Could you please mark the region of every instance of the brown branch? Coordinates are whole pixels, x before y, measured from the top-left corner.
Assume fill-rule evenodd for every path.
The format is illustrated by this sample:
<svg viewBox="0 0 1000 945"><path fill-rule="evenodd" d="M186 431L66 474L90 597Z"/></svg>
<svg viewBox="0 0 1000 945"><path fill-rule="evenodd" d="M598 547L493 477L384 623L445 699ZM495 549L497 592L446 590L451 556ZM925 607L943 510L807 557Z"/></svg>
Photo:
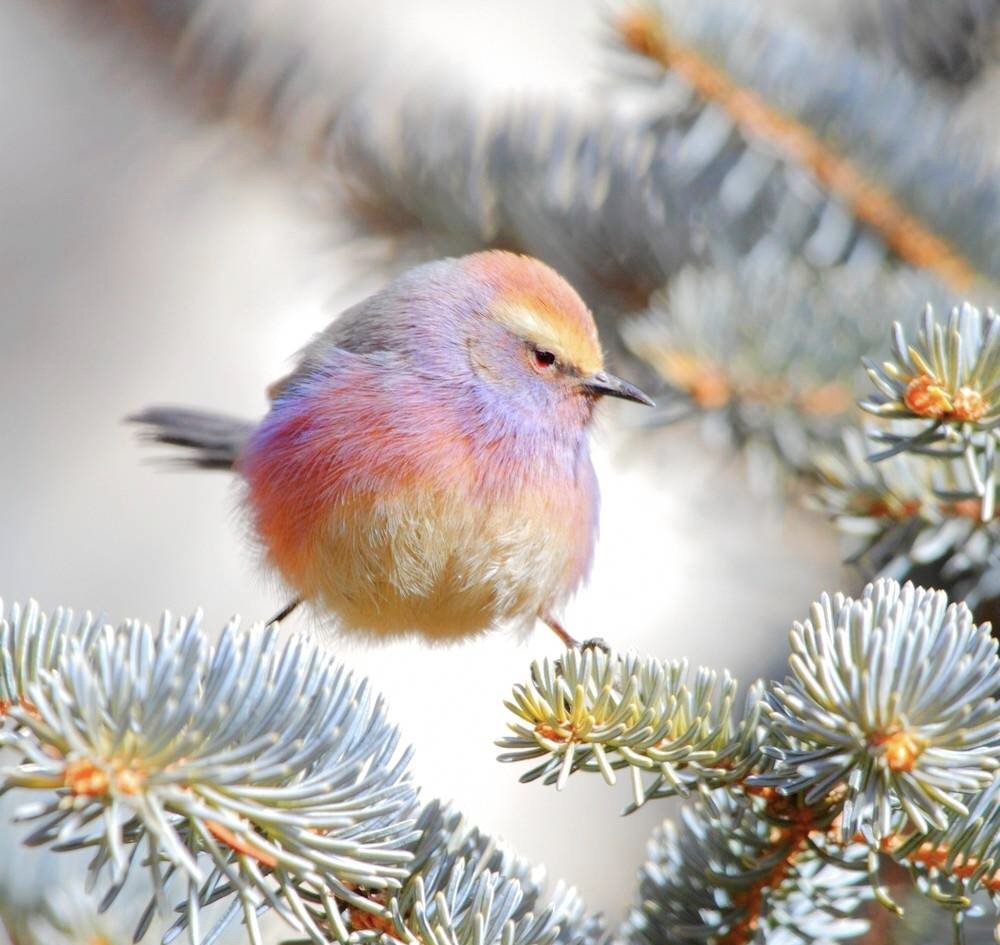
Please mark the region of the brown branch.
<svg viewBox="0 0 1000 945"><path fill-rule="evenodd" d="M778 889L786 879L796 860L805 849L812 834L825 832L826 827L816 820L815 810L798 804L795 798L784 797L772 788L744 788L747 794L761 797L766 803L768 813L782 824L773 828L770 838L770 845L764 852L764 856L781 853L774 866L748 889L734 897L734 903L744 908L744 916L723 936L718 939L718 945L752 945L756 935L764 909L767 893Z"/></svg>
<svg viewBox="0 0 1000 945"><path fill-rule="evenodd" d="M269 853L260 849L241 837L225 826L215 821L205 819L204 824L207 831L217 840L221 842L239 854L248 856L254 859L262 865L274 870L278 864L277 859Z"/></svg>
<svg viewBox="0 0 1000 945"><path fill-rule="evenodd" d="M934 845L929 842L925 842L902 858L912 864L922 866L959 879L970 879L980 870L981 859L971 854L960 853L952 858L951 851L946 845ZM1000 891L1000 869L987 869L976 881L987 892L994 895ZM895 835L883 841L883 851L896 858L896 851L907 840L907 835Z"/></svg>
<svg viewBox="0 0 1000 945"><path fill-rule="evenodd" d="M847 158L833 151L808 127L781 114L755 93L737 84L721 69L695 50L683 46L670 36L661 17L651 10L638 9L628 12L615 24L623 42L630 50L680 74L702 98L719 103L743 132L750 136L765 140L797 164L810 170L821 186L845 202L855 217L879 233L891 250L908 263L932 271L955 291L965 290L978 279L976 269L942 238L902 207L895 197L872 181Z"/></svg>

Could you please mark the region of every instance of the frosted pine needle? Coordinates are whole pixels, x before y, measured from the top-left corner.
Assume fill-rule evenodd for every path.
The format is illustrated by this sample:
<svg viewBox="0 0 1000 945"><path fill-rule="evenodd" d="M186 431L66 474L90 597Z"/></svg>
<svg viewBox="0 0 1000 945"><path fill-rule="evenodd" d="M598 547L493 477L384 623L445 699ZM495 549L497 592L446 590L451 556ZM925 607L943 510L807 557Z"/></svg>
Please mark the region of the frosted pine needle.
<svg viewBox="0 0 1000 945"><path fill-rule="evenodd" d="M435 800L424 808L415 824L417 838L408 848L413 856L403 888L393 895L375 894L372 905L387 904L388 915L351 908L337 915L314 893L306 892L304 899L317 926L328 929L335 939L349 934L353 943L389 939L414 945L600 945L606 936L600 918L586 914L576 892L560 883L547 890L543 872L515 856L503 846L466 823L461 815Z"/></svg>
<svg viewBox="0 0 1000 945"><path fill-rule="evenodd" d="M942 290L931 279L906 271L883 269L871 274L849 266L818 270L773 248L757 251L736 264L707 269L685 268L654 301L647 314L624 321L622 335L631 352L651 366L664 386L656 395L662 422L697 414L710 442L722 440L745 452L758 481L768 485L779 479L778 472L811 473L817 450L831 443L856 412L856 398L866 390L861 358L879 350L885 336L879 320L872 317L872 297L878 298L879 311L902 319L918 309L928 295L938 296Z"/></svg>
<svg viewBox="0 0 1000 945"><path fill-rule="evenodd" d="M846 789L840 832L845 842L861 834L872 845L894 832L894 819L900 811L917 830L947 827L949 815L966 815L965 799L985 788L1000 763L1000 714L993 696L1000 688L1000 661L988 625L976 626L965 604L949 604L944 593L883 580L867 586L859 599L823 596L804 623L795 623L791 633L791 674L785 683L772 685L770 722L775 732L789 740L789 747L765 746L763 751L775 758L775 769L750 780L790 795L802 793L810 804L837 788Z"/></svg>
<svg viewBox="0 0 1000 945"><path fill-rule="evenodd" d="M710 945L721 943L744 945L760 941L789 943L797 941L824 943L855 937L867 929L867 921L848 918L868 896L863 872L826 863L807 842L810 825L791 823L777 827L765 817L762 800L721 789L683 809L678 823L667 821L651 838L639 877L639 900L627 919L624 940L632 945ZM846 852L847 862L857 864L858 849Z"/></svg>
<svg viewBox="0 0 1000 945"><path fill-rule="evenodd" d="M570 650L556 662L546 660L532 665L531 684L515 686L512 700L506 703L517 719L509 723L512 734L497 743L505 749L501 761L542 761L520 777L523 782L540 778L561 788L574 771L599 771L607 783L615 784L617 769L628 769L633 791L632 811L651 798L687 793L692 784L731 781L749 768L755 758L760 692L755 686L749 693L742 719L736 701L737 682L727 675L720 680L714 672L702 668L691 674L685 662L642 659L634 654L612 656L590 649L583 652Z"/></svg>
<svg viewBox="0 0 1000 945"><path fill-rule="evenodd" d="M199 628L199 617L174 621L166 614L156 632L134 621L115 628L86 619L72 632L68 613L48 622L32 606L4 625L3 639L21 641L8 665L16 668L4 684L19 701L10 707L0 742L21 757L0 771L0 787L41 791L38 803L22 805L19 816L36 824L27 842L57 849L92 848L91 876L110 875L111 887L105 905L118 894L135 862L147 861L162 912L168 909L164 884L175 875L187 886L180 924L189 924L192 941L201 940L203 905L234 895L243 914L252 943L260 940L257 911L269 905L318 943L326 939L306 922L296 883L338 901L373 906L359 890L393 891L407 875L415 793L407 778L408 754L398 751L398 737L366 683L357 683L321 648L297 636L282 643L273 628L242 631L232 620L213 647ZM140 934L153 916L151 907L140 922Z"/></svg>
<svg viewBox="0 0 1000 945"><path fill-rule="evenodd" d="M988 308L985 313L968 303L953 309L945 321L936 319L932 307L927 305L915 343L908 344L904 330L898 323L893 326L891 359L879 364L867 362L868 372L877 392L860 404L865 410L881 418L911 422L905 433L893 428L878 436L888 447L872 458L876 460L904 450L941 457L964 457L981 496L994 489L993 470L996 441L995 428L1000 420L1000 315Z"/></svg>
<svg viewBox="0 0 1000 945"><path fill-rule="evenodd" d="M877 576L905 580L917 573L934 573L936 583L973 608L1000 594L1000 570L994 550L997 544L1000 524L995 511L988 521L983 520L985 497L978 496L963 458L932 457L904 451L873 464L868 458L874 448L871 431L851 429L844 432L841 446L819 456L816 467L821 481L809 504L832 518L844 537L848 562L859 564L867 578Z"/></svg>

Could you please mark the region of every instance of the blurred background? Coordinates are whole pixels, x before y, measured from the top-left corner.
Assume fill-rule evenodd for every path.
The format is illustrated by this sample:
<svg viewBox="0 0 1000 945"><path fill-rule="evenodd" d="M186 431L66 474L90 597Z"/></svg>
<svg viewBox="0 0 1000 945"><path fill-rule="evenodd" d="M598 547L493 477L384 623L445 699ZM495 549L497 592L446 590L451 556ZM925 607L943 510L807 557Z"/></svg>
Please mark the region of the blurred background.
<svg viewBox="0 0 1000 945"><path fill-rule="evenodd" d="M623 28L620 9L581 0L421 0L115 4L7 0L0 14L0 261L4 311L0 315L0 595L149 620L201 606L211 627L237 612L250 621L269 617L285 600L259 569L226 476L163 471L122 420L147 403L194 404L254 417L266 410L265 389L316 330L413 261L497 244L536 253L559 267L589 298L619 373L657 388L662 408L654 423L608 405L594 439L603 492L602 533L593 578L565 615L574 636L729 670L743 680L783 674L787 628L822 590L857 589L866 571L843 567L844 539L830 521L843 497L815 499L815 458L852 422L859 355L886 346L891 319L917 316L924 301L988 297L998 266L996 8L989 3L771 1L765 12L730 2L699 13L668 3L680 43L707 58L666 69L654 32ZM507 715L501 703L533 659L557 654L555 639L542 628L526 643L505 632L449 650L405 644L374 648L331 635L328 645L386 696L391 714L416 749L415 775L426 795L452 799L473 821L581 890L589 907L620 919L630 901L648 833L670 810L660 803L621 819L628 791L610 791L596 778L573 778L560 796L495 761ZM894 231L858 194L831 186L821 161L725 98L704 97L705 62L718 67L850 158L908 213ZM782 376L795 396L761 395L759 378ZM922 256L905 237L926 230L942 240ZM867 569L915 565L891 549ZM807 71L813 43L826 57Z"/></svg>

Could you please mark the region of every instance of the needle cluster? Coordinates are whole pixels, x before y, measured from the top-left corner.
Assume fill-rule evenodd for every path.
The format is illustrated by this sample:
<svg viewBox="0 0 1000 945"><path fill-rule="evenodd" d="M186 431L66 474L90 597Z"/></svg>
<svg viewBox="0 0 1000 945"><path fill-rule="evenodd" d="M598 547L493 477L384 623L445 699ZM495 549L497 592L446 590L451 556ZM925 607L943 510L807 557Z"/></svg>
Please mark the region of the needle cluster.
<svg viewBox="0 0 1000 945"><path fill-rule="evenodd" d="M157 629L131 621L115 628L87 616L77 624L66 611L48 618L34 605L15 607L0 626L5 714L0 743L16 759L2 770L0 787L31 792L38 800L21 805L17 816L35 825L26 842L59 850L89 849L91 882L108 877L107 905L117 896L138 864L149 870L156 894L139 922L140 934L156 913L169 914L168 887L183 891L178 927L189 925L193 940L200 941L205 906L229 898L242 914L252 941L260 941L257 912L270 906L294 923L302 917L302 889L313 890L335 912L348 906L385 914L363 891L395 891L405 877L416 799L396 733L366 683L358 683L316 645L298 637L282 643L273 628L242 629L232 620L211 645L196 617L174 621L166 614Z"/></svg>
<svg viewBox="0 0 1000 945"><path fill-rule="evenodd" d="M940 316L928 305L912 336L898 323L893 326L888 360L867 360L872 389L860 406L875 418L864 429L845 432L841 447L819 452L816 463L820 481L812 503L830 516L849 540L849 556L867 572L903 579L918 574L977 608L988 608L1000 594L1000 578L996 550L1000 536L997 523L997 391L1000 387L1000 315L965 303Z"/></svg>
<svg viewBox="0 0 1000 945"><path fill-rule="evenodd" d="M806 620L792 625L788 678L752 686L741 715L734 714L734 681L715 691L708 670L699 671L689 689L682 665L653 659L570 653L557 664L535 664L530 685L516 687L504 760L538 762L524 777L562 786L572 771L598 771L611 781L616 768L626 767L654 778L651 788L638 792L629 810L656 797L695 794L677 825L667 824L651 841L649 860L640 875L640 899L625 929L635 943L698 941L735 943L794 941L795 930L810 929L811 941L833 941L859 934L864 926L855 910L868 897L897 912L880 876L891 860L913 871L916 888L934 899L953 886L946 903L960 923L973 887L994 890L998 862L993 809L1000 758L1000 658L988 625L977 625L965 604L949 603L945 594L884 579L866 587L858 598L822 595Z"/></svg>
<svg viewBox="0 0 1000 945"><path fill-rule="evenodd" d="M705 269L688 268L677 274L644 314L624 320L620 330L628 350L654 370L662 385L656 397L660 410L657 422L671 422L697 416L710 443L722 441L746 454L754 481L771 487L789 476L812 476L818 453L823 453L854 418L857 398L866 390L861 358L877 353L885 335L880 323L871 317L871 297L877 296L886 310L909 322L925 298L942 294L935 281L904 270L879 269L864 276L848 265L820 270L782 252L760 248L737 263Z"/></svg>
<svg viewBox="0 0 1000 945"><path fill-rule="evenodd" d="M274 912L312 944L395 940L413 945L595 945L605 935L600 921L587 914L575 892L559 884L549 891L540 874L436 802L421 807L408 773L409 757L368 683L355 681L324 648L300 636L280 637L276 627L227 625L212 644L197 618L174 620L166 613L156 630L135 620L114 627L89 615L78 621L65 609L47 617L34 603L10 608L0 619L0 793L13 792L13 817L30 825L23 843L57 852L81 850L89 854L88 883L101 889L100 910L136 898L137 875L153 886L153 895L136 919L135 940L166 919L165 945L184 933L192 943L214 943L234 919L241 918L249 942L264 943L261 915ZM31 911L36 923L45 919L41 907Z"/></svg>

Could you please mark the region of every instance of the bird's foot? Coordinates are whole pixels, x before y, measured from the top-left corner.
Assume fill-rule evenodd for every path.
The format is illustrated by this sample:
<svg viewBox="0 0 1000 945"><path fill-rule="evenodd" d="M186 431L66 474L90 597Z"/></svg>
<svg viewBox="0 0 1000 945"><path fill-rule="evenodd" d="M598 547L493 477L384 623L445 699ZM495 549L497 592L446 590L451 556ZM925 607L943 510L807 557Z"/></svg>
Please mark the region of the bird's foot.
<svg viewBox="0 0 1000 945"><path fill-rule="evenodd" d="M556 618L549 615L541 615L541 619L556 635L567 649L578 648L580 644L562 625Z"/></svg>
<svg viewBox="0 0 1000 945"><path fill-rule="evenodd" d="M596 637L587 639L581 642L574 638L562 625L558 620L550 615L545 615L540 618L557 636L568 649L575 649L584 650L593 649L602 651L606 655L610 655L612 647L602 638Z"/></svg>
<svg viewBox="0 0 1000 945"><path fill-rule="evenodd" d="M299 607L302 602L302 598L295 598L267 621L267 625L280 625L282 621L286 619L289 615Z"/></svg>

